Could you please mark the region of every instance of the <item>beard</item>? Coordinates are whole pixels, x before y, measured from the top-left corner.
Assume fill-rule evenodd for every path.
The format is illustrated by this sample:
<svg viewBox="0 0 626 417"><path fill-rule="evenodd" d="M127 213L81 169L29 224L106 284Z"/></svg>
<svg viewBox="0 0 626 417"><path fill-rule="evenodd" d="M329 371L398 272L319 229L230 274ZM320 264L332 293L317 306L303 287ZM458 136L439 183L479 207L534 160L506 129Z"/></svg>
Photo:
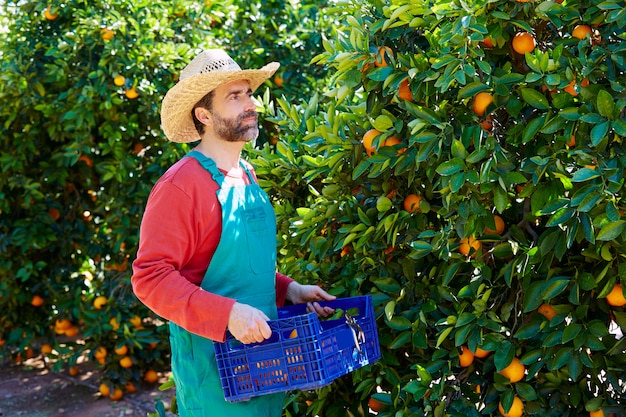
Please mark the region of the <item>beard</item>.
<svg viewBox="0 0 626 417"><path fill-rule="evenodd" d="M253 111L245 112L238 116L233 118L223 118L214 113L212 113L214 125L214 129L217 135L226 141L231 142L249 142L254 140L258 137L259 131L258 124L256 119L257 113ZM251 117L255 118L254 122L244 122L244 120Z"/></svg>

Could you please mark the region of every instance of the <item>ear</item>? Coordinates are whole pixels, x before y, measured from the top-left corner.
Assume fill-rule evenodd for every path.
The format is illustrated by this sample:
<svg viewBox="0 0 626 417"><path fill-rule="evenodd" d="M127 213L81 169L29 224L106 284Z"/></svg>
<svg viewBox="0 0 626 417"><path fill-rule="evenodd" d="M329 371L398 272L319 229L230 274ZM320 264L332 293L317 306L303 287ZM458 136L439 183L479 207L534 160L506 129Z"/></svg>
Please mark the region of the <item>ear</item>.
<svg viewBox="0 0 626 417"><path fill-rule="evenodd" d="M212 121L210 112L205 108L201 107L198 107L194 109L194 113L197 119L203 124L208 126L212 124Z"/></svg>

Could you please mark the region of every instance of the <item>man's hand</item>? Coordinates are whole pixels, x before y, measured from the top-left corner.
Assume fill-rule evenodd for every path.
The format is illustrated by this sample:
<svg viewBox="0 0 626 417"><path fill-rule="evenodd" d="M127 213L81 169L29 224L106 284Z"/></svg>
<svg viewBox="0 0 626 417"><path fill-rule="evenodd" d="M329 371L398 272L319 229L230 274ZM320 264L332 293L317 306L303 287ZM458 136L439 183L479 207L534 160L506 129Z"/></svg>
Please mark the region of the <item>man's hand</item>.
<svg viewBox="0 0 626 417"><path fill-rule="evenodd" d="M247 344L257 342L261 342L271 336L272 331L267 322L269 319L263 312L249 305L236 302L232 307L228 323L228 329L233 336L242 343Z"/></svg>
<svg viewBox="0 0 626 417"><path fill-rule="evenodd" d="M335 296L329 294L324 290L318 286L314 285L302 285L294 281L287 288L286 298L294 304L307 303L307 311L314 312L319 316L324 317L328 316L334 313L334 309L327 307L323 307L316 301L328 300L326 301L336 300Z"/></svg>

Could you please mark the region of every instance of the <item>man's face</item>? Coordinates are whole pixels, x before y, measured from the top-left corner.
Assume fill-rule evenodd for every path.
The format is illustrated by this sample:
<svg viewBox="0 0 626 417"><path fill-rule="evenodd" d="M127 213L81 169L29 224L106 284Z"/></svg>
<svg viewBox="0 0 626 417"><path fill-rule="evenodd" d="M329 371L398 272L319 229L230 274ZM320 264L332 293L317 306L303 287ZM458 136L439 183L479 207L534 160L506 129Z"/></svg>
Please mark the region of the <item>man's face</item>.
<svg viewBox="0 0 626 417"><path fill-rule="evenodd" d="M231 142L248 142L256 139L259 133L258 124L258 117L255 104L252 100L252 91L247 81L243 80L239 80L220 86L215 89L215 94L211 114L215 133L225 140Z"/></svg>

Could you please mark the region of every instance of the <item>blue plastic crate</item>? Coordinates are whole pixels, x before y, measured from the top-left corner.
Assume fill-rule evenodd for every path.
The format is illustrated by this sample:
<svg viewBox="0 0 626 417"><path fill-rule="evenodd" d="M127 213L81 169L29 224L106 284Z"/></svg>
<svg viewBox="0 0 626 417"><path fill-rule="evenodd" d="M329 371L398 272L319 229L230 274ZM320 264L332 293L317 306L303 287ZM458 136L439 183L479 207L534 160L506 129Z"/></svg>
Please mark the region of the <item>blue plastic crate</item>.
<svg viewBox="0 0 626 417"><path fill-rule="evenodd" d="M228 333L225 343L214 342L216 358L225 399L232 402L243 401L255 396L296 389L305 390L318 388L330 384L333 380L354 370L377 361L381 356L371 296L361 296L319 303L334 308L336 312L331 319L319 319L315 313L307 313L305 304L278 308L278 319L269 322L273 335L264 342L246 345L239 342Z"/></svg>

